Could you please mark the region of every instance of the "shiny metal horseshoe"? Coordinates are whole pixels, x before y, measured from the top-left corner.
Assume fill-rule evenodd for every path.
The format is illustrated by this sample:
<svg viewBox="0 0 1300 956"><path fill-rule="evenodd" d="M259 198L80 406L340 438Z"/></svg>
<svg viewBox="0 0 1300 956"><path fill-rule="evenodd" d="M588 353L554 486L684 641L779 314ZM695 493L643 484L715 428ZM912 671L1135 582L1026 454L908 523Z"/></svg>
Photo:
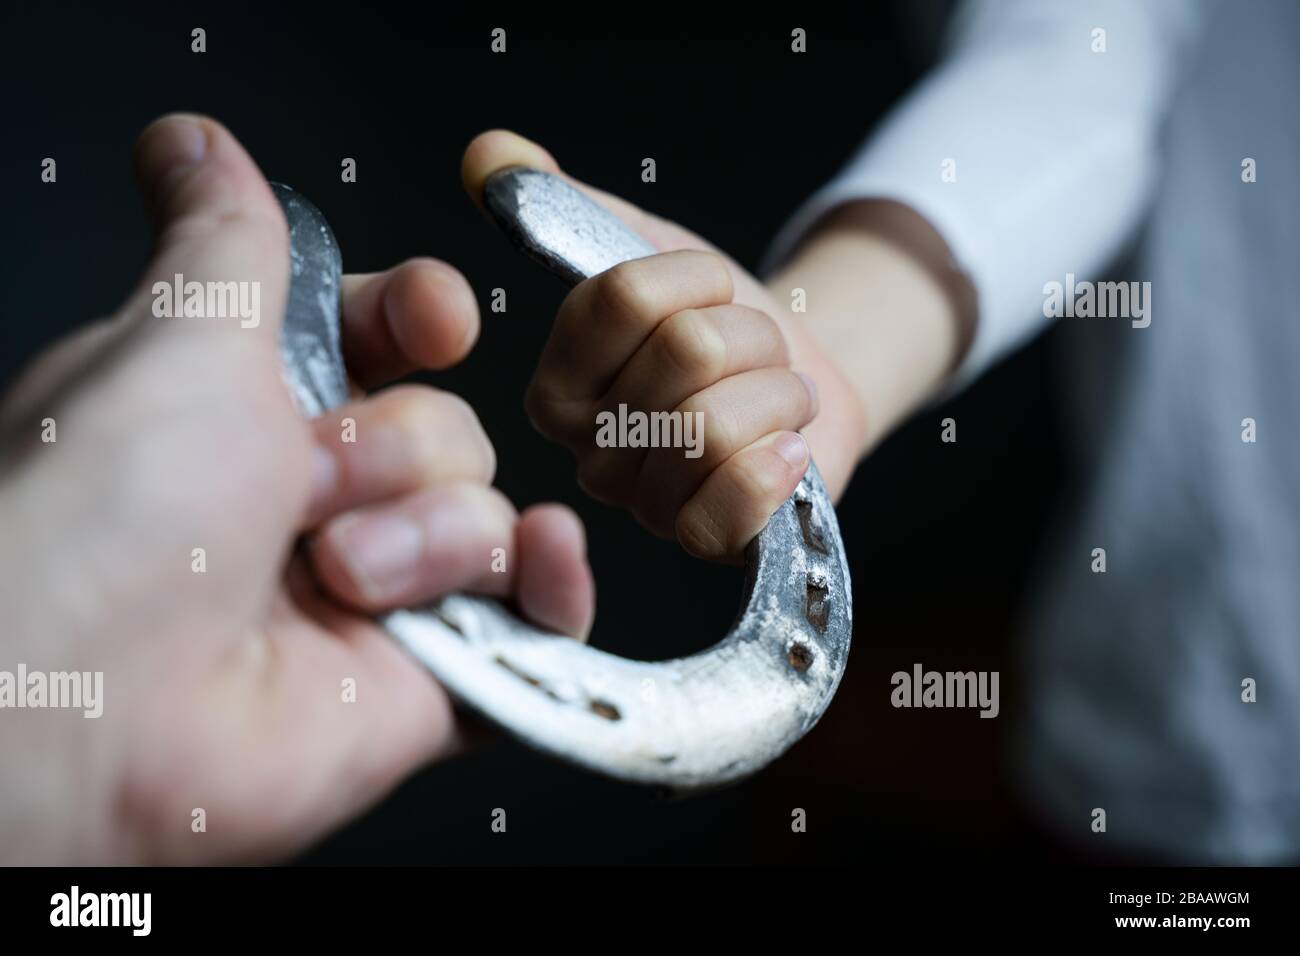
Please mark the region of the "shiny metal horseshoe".
<svg viewBox="0 0 1300 956"><path fill-rule="evenodd" d="M461 702L534 749L609 777L683 790L712 787L750 775L775 759L811 729L833 698L846 665L851 636L852 597L847 562L835 513L814 463L801 482L747 549L741 612L729 633L709 650L660 663L629 660L536 628L493 599L456 594L423 608L390 612L379 622ZM518 167L493 174L485 187L485 207L515 245L570 285L653 250L612 215L556 176ZM292 276L281 346L285 376L303 413L310 417L349 398L339 344L340 253L323 215L290 188L274 188L290 226Z"/></svg>

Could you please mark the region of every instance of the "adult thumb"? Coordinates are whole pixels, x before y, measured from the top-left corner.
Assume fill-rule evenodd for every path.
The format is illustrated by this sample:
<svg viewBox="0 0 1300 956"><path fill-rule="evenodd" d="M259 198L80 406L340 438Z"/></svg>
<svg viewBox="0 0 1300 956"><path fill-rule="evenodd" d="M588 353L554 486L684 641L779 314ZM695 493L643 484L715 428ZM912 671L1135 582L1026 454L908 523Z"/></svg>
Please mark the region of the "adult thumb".
<svg viewBox="0 0 1300 956"><path fill-rule="evenodd" d="M208 117L174 113L154 121L139 137L134 154L137 181L155 229L156 251L127 307L135 314L150 314L181 334L233 334L263 340L274 348L284 308L289 272L289 244L285 218L269 186L251 157L225 127Z"/></svg>
<svg viewBox="0 0 1300 956"><path fill-rule="evenodd" d="M205 117L177 114L155 120L139 137L134 155L138 182L155 229L157 249L136 288L116 314L63 339L35 360L7 393L0 408L0 433L10 433L38 413L47 414L57 398L113 355L115 348L156 318L169 320L155 323L156 331L239 331L229 337L262 350L262 340L274 345L283 311L289 263L285 220L272 193L248 154L222 125ZM203 320L186 315L186 283L198 282L203 295L190 301L208 311L208 282L221 282L211 300L229 315Z"/></svg>

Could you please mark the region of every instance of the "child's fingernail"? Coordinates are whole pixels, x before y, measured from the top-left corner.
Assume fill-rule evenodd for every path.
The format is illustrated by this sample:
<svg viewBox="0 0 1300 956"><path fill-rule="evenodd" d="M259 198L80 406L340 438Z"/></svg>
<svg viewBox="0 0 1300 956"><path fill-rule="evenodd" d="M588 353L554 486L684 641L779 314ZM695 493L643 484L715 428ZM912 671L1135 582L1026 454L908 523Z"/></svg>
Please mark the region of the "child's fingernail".
<svg viewBox="0 0 1300 956"><path fill-rule="evenodd" d="M379 600L402 587L416 568L424 547L424 532L418 523L398 513L381 515L349 517L343 521L336 538L339 554L353 582L370 600Z"/></svg>
<svg viewBox="0 0 1300 956"><path fill-rule="evenodd" d="M802 380L809 395L812 413L815 415L819 408L819 397L818 388L814 380L809 376L803 373L797 373L800 379Z"/></svg>
<svg viewBox="0 0 1300 956"><path fill-rule="evenodd" d="M802 468L806 466L810 454L805 439L797 432L786 432L779 436L775 443L775 449L780 456L794 468Z"/></svg>

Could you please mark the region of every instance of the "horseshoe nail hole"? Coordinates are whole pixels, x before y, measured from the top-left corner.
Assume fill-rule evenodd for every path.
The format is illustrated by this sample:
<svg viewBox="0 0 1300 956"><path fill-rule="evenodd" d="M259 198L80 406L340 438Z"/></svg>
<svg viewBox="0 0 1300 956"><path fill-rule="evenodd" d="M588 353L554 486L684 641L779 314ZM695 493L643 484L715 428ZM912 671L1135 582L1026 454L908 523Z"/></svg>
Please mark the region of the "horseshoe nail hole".
<svg viewBox="0 0 1300 956"><path fill-rule="evenodd" d="M458 622L453 619L440 609L435 608L434 613L441 622L451 630L462 637L464 636L464 631ZM501 658L497 658L498 663L505 663Z"/></svg>
<svg viewBox="0 0 1300 956"><path fill-rule="evenodd" d="M816 525L813 512L813 503L809 500L796 500L795 505L796 512L805 544L810 548L822 554L828 554L829 552L822 535Z"/></svg>
<svg viewBox="0 0 1300 956"><path fill-rule="evenodd" d="M811 573L806 580L805 617L811 625L819 631L823 632L827 629L829 614L829 605L828 588L824 580L815 579Z"/></svg>
<svg viewBox="0 0 1300 956"><path fill-rule="evenodd" d="M503 657L498 655L494 658L494 662L508 671L518 678L535 687L541 687L540 680L526 673L518 668Z"/></svg>
<svg viewBox="0 0 1300 956"><path fill-rule="evenodd" d="M590 710L597 715L607 720L613 721L617 721L621 719L621 714L617 707L609 702L597 699L592 699L589 703Z"/></svg>
<svg viewBox="0 0 1300 956"><path fill-rule="evenodd" d="M494 662L508 671L513 675L531 686L540 690L553 700L564 702L554 691L544 685L542 681L514 665L499 655L494 658Z"/></svg>
<svg viewBox="0 0 1300 956"><path fill-rule="evenodd" d="M789 663L796 671L805 672L812 664L815 658L815 653L810 645L801 641L795 641L790 646L787 653Z"/></svg>
<svg viewBox="0 0 1300 956"><path fill-rule="evenodd" d="M573 703L562 698L540 680L512 663L502 656L498 655L493 658L494 662L528 685L539 690L551 699L561 703ZM591 712L604 719L611 721L621 721L621 713L616 705L601 699L593 698L588 701L588 706Z"/></svg>

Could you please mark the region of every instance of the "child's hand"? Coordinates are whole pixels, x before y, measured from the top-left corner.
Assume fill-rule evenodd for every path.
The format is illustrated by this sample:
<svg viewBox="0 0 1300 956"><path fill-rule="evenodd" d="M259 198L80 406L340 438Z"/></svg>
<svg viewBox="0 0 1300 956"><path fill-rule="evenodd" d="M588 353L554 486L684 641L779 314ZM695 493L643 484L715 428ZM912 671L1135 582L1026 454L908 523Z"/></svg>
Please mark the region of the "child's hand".
<svg viewBox="0 0 1300 956"><path fill-rule="evenodd" d="M696 235L604 193L575 183L662 252L620 265L575 287L561 306L526 399L528 413L542 434L569 447L578 457L578 482L594 498L629 508L643 525L662 537L676 537L691 554L715 560L735 560L795 487L808 467L810 441L833 495L841 490L860 446L861 414L852 393L783 306L752 276ZM537 145L502 130L476 137L465 153L462 176L472 197L479 202L484 181L499 168L524 166L558 172L554 159ZM669 447L646 447L666 430L653 413L681 413ZM638 413L645 413L644 442L633 432ZM622 447L608 447L611 435L623 438Z"/></svg>

